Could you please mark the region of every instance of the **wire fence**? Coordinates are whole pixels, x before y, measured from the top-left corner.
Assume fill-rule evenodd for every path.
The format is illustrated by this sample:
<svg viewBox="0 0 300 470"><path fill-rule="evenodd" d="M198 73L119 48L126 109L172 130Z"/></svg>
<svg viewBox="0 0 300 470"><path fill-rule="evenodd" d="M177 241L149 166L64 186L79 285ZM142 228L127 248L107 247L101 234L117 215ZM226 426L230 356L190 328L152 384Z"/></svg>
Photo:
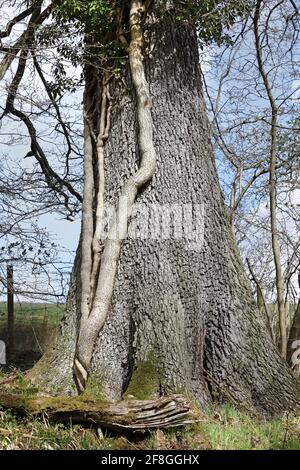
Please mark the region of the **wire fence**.
<svg viewBox="0 0 300 470"><path fill-rule="evenodd" d="M20 323L35 324L48 324L53 326L58 325L62 317L64 309L64 304L52 303L54 304L46 303L15 302L14 307L14 316L16 324ZM7 307L6 302L0 302L0 323L7 323Z"/></svg>
<svg viewBox="0 0 300 470"><path fill-rule="evenodd" d="M0 302L0 340L8 346L11 340L10 335L13 334L13 347L7 355L5 365L8 369L12 367L16 367L21 370L29 368L38 360L47 349L53 340L58 330L58 327L64 311L64 304L52 303L41 303L19 302L14 302L14 323L13 332L9 334L7 307L6 302Z"/></svg>

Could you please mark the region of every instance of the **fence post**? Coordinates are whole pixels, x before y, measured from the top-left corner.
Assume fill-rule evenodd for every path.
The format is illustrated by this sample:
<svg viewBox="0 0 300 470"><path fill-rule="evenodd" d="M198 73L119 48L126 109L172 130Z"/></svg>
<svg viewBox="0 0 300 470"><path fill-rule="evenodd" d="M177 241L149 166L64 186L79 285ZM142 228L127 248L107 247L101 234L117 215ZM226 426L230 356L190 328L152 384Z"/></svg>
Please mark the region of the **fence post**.
<svg viewBox="0 0 300 470"><path fill-rule="evenodd" d="M14 350L15 331L14 304L14 288L13 269L13 265L7 265L7 348L9 356L11 356Z"/></svg>

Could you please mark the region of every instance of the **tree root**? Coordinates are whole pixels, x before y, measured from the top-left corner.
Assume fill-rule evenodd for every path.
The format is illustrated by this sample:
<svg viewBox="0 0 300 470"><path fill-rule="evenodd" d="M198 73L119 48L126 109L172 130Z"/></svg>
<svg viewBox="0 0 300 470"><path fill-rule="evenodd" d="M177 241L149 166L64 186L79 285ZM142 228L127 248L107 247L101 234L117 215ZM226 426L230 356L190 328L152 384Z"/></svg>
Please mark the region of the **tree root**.
<svg viewBox="0 0 300 470"><path fill-rule="evenodd" d="M50 421L61 422L68 422L93 425L98 428L102 428L120 432L144 432L151 429L160 428L170 428L188 425L197 422L197 416L191 405L185 397L181 395L173 395L161 397L153 400L143 400L129 399L118 402L107 402L88 399L83 396L73 398L69 397L54 397L36 396L27 398L22 396L10 394L7 392L0 392L0 406L5 409L9 409L23 416L30 415L35 417L42 416L46 416Z"/></svg>

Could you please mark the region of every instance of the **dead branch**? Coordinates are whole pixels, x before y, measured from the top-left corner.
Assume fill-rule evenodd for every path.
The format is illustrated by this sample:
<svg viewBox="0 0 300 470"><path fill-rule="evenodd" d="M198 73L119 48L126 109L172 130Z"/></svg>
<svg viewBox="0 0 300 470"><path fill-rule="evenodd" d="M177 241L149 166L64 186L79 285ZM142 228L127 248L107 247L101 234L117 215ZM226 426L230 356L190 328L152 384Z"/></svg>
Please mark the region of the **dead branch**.
<svg viewBox="0 0 300 470"><path fill-rule="evenodd" d="M159 428L169 428L183 426L193 423L197 421L197 415L192 409L191 405L183 395L176 395L166 396L152 400L139 400L133 399L123 400L119 402L103 402L99 400L94 400L88 399L83 396L74 398L68 397L38 397L25 398L19 395L13 395L2 392L0 395L0 405L5 409L9 409L23 416L29 415L37 417L42 416L46 416L50 420L58 422L68 422L86 424L90 424L107 429L123 432L144 432L150 429Z"/></svg>

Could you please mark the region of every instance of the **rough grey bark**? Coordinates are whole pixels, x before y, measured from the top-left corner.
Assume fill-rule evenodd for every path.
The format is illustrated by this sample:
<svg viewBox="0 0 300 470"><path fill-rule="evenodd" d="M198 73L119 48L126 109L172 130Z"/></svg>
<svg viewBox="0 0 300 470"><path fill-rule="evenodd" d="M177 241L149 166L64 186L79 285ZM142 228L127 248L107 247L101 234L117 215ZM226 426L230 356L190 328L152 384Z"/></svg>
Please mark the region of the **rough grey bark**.
<svg viewBox="0 0 300 470"><path fill-rule="evenodd" d="M200 231L195 242L186 238L135 239L129 235L135 224L143 224L137 215L131 218L128 237L123 242L109 315L95 346L92 363L92 376L101 383L102 392L110 399L119 399L126 391L140 398L140 390L149 385L152 395L183 391L191 393L202 406L214 400L230 399L247 407L270 413L293 408L299 403L298 385L278 353L267 332L265 323L255 308L233 238L228 227L226 210L217 177L201 85L197 39L194 26L178 23L169 11L158 20L150 16L146 27L145 68L153 102L152 109L157 166L153 179L140 193L137 200L139 207L148 208L159 203L166 214L166 205L189 205L203 208L192 215ZM105 150L105 174L106 178L105 203L116 206L122 184L136 171L139 158L136 141L135 99L129 73L123 76L126 84L116 81L110 89L114 101L111 117L111 127ZM56 345L33 371L33 376L51 391L61 383L66 392L72 393L71 360L74 356L76 336L76 283L73 278L67 315Z"/></svg>

